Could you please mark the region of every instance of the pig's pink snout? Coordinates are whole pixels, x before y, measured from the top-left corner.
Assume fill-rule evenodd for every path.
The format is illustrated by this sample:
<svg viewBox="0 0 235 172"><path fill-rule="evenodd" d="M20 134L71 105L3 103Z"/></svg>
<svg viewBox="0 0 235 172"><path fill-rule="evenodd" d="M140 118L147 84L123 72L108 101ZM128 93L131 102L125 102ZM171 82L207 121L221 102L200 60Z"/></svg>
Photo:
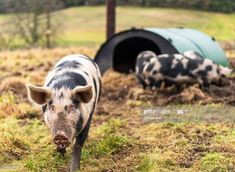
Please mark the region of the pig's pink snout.
<svg viewBox="0 0 235 172"><path fill-rule="evenodd" d="M59 149L65 149L68 145L69 147L70 142L69 139L64 132L58 132L53 139L53 141L57 146Z"/></svg>

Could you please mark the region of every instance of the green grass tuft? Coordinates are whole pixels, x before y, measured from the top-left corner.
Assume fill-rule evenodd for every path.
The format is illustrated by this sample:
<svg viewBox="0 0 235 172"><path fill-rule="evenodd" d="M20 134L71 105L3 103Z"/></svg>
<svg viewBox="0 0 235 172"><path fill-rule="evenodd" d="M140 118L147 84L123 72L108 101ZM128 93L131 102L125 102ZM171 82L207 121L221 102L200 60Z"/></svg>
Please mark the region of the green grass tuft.
<svg viewBox="0 0 235 172"><path fill-rule="evenodd" d="M146 155L145 155L138 168L137 167L137 171L142 172L150 172L167 171L172 171L177 170L177 166L175 164L174 160L172 158L173 152L169 151L163 154L159 153L153 153Z"/></svg>
<svg viewBox="0 0 235 172"><path fill-rule="evenodd" d="M121 119L117 119L111 118L110 120L97 128L94 132L95 135L100 137L105 136L112 134L116 132L118 132L119 128L123 125L125 124L125 122L120 120Z"/></svg>
<svg viewBox="0 0 235 172"><path fill-rule="evenodd" d="M92 157L107 156L119 151L126 146L128 146L130 143L129 138L126 136L116 136L110 135L112 136L107 136L101 139L96 140L91 143L88 143L88 144L84 150L84 154L83 158L85 161L85 156L87 159L88 156L86 155L90 155L91 158Z"/></svg>
<svg viewBox="0 0 235 172"><path fill-rule="evenodd" d="M234 170L235 161L234 158L229 158L224 156L223 154L214 152L215 153L209 153L204 157L201 159L200 166L200 171L211 172L216 171L225 172Z"/></svg>

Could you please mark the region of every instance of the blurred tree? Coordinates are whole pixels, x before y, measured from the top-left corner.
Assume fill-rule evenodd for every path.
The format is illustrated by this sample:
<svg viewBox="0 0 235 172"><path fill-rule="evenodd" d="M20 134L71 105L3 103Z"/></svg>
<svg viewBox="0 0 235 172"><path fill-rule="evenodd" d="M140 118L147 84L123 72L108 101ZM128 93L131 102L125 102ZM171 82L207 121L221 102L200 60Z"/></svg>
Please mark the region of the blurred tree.
<svg viewBox="0 0 235 172"><path fill-rule="evenodd" d="M5 49L9 49L14 41L14 40L16 36L16 34L13 28L9 25L8 21L1 21L0 24L1 28L0 29L0 50Z"/></svg>
<svg viewBox="0 0 235 172"><path fill-rule="evenodd" d="M235 0L184 0L116 0L117 5L133 5L148 6L169 7L183 8L187 8L203 10L216 11L222 12L229 13L235 12ZM87 5L100 5L105 3L105 0L59 0L65 5L64 7L78 6ZM28 0L0 0L0 13L6 13L8 8L10 8L15 5L15 3L22 3ZM10 5L6 8L5 9L4 4L8 3L9 4L8 2L14 2L14 3L10 3ZM46 0L38 0L40 3L40 1L44 2ZM46 1L49 2L49 0ZM56 0L51 0L54 1Z"/></svg>
<svg viewBox="0 0 235 172"><path fill-rule="evenodd" d="M52 19L51 12L52 12L63 7L61 1L55 0L20 0L9 0L7 4L5 4L7 7L7 12L12 13L12 14L9 20L11 24L15 26L15 33L21 38L29 45L36 45L39 43L47 44L48 49L51 45L51 39L58 29L52 21Z"/></svg>
<svg viewBox="0 0 235 172"><path fill-rule="evenodd" d="M215 11L229 13L235 12L235 1L233 0L191 0L193 1L185 0L146 0L146 1L145 5L150 6L168 7L185 8L198 9L202 10Z"/></svg>
<svg viewBox="0 0 235 172"><path fill-rule="evenodd" d="M63 3L65 7L78 6L85 5L86 4L86 0L62 0Z"/></svg>

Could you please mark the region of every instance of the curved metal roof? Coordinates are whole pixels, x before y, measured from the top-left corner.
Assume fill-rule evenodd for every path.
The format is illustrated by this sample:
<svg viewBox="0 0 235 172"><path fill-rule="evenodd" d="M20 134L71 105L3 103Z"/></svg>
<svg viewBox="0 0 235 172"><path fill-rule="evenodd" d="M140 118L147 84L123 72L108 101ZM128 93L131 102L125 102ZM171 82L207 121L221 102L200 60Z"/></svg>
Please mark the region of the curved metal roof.
<svg viewBox="0 0 235 172"><path fill-rule="evenodd" d="M181 53L182 53L188 50L193 50L197 52L203 56L204 57L212 60L217 63L227 67L228 63L227 58L223 50L220 46L215 40L215 39L199 31L193 29L183 28L147 28L146 30L157 34L160 35L166 39Z"/></svg>

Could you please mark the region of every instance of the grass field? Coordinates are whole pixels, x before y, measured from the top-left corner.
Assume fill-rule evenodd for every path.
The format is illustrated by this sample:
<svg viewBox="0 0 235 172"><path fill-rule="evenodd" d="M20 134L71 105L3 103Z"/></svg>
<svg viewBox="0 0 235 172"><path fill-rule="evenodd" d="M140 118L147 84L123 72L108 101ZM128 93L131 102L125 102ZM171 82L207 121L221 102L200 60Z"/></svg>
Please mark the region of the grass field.
<svg viewBox="0 0 235 172"><path fill-rule="evenodd" d="M235 38L235 26L232 24L235 19L235 14L226 14L188 10L174 9L152 8L124 7L117 7L117 31L128 29L132 27L140 28L149 27L188 27L198 29L211 35L219 40L230 40ZM101 6L102 7L85 7L73 8L61 11L62 15L66 18L64 33L64 38L59 41L59 45L82 45L89 45L102 43L105 39L105 8ZM92 13L87 13L88 11L92 11ZM76 42L75 38L78 38Z"/></svg>
<svg viewBox="0 0 235 172"><path fill-rule="evenodd" d="M143 123L141 113L142 107L157 107L148 97L154 96L153 92L146 94L136 83L135 78L131 75L117 74L112 71L103 77L103 91L101 100L93 119L89 137L83 150L81 167L81 171L88 172L125 172L193 172L197 171L204 172L235 172L235 129L229 118L220 122L213 121L215 115L221 117L233 115L235 111L233 106L222 103L215 103L203 104L208 99L200 93L195 97L185 94L185 99L200 99L192 103L172 103L164 108L184 109L189 110L186 114L188 118L206 115L210 117L209 121L199 122L192 122L188 121L180 122ZM56 172L66 172L70 158L70 149L64 158L57 153L48 130L43 121L40 109L31 105L27 99L25 83L42 84L47 73L57 60L67 54L76 53L82 53L94 56L99 46L105 39L105 14L104 7L83 7L66 9L58 12L63 22L63 27L57 44L62 47L51 49L36 49L5 51L0 52L0 156L0 171L35 172L41 171ZM231 40L235 38L234 14L209 13L190 10L128 7L117 7L117 27L118 31L134 27L176 27L180 26L196 28L209 34L220 40ZM5 16L0 16L0 20L4 20ZM193 93L190 89L187 93Z"/></svg>
<svg viewBox="0 0 235 172"><path fill-rule="evenodd" d="M235 38L235 26L232 24L235 19L235 14L226 14L188 10L175 9L153 8L123 7L117 7L117 31L125 30L134 27L138 28L153 27L188 27L197 29L207 33L212 36L219 40L230 40ZM61 11L62 15L65 19L66 23L63 23L65 28L63 38L57 43L60 45L96 45L102 43L105 39L105 8L101 6L99 7L84 7L74 8L68 9ZM92 13L88 13L88 11L92 11Z"/></svg>
<svg viewBox="0 0 235 172"><path fill-rule="evenodd" d="M235 14L224 14L220 13L206 12L191 10L176 9L160 8L151 8L129 7L117 7L117 31L128 29L132 27L140 28L151 27L188 27L197 29L209 34L210 35L221 41L228 40L233 40L235 37L235 27L233 23L235 19ZM57 38L56 42L58 46L97 46L104 42L105 38L105 6L99 6L97 7L78 7L66 9L55 13L56 19L60 21L59 37ZM24 45L21 41L17 41L13 47L21 47ZM4 20L4 16L0 16L0 21Z"/></svg>

